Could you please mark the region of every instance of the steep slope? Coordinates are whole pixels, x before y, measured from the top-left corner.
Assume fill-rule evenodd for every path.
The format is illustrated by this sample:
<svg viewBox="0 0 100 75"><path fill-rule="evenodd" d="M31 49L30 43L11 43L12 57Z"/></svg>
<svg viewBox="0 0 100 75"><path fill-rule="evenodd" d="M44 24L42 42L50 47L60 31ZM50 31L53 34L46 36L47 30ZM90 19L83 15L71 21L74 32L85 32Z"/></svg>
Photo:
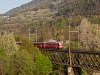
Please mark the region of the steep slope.
<svg viewBox="0 0 100 75"><path fill-rule="evenodd" d="M19 7L13 9L5 13L5 15L15 16L20 14L21 12L22 14L30 11L30 12L35 11L37 11L43 9L49 9L49 6L52 1L50 0L34 0L26 4L24 4Z"/></svg>
<svg viewBox="0 0 100 75"><path fill-rule="evenodd" d="M59 9L59 15L71 15L69 14L79 15L88 16L93 15L100 14L100 0L73 0L67 1L69 0L64 0L64 3L60 4ZM65 1L66 1L66 2L65 3Z"/></svg>
<svg viewBox="0 0 100 75"><path fill-rule="evenodd" d="M14 16L19 15L21 13L25 13L31 11L29 12L36 11L37 11L41 9L50 9L50 13L52 10L52 12L56 12L56 14L61 15L69 15L74 13L76 15L85 15L83 16L91 15L100 14L100 0L34 0L30 2L19 7L15 8L11 10L6 13L5 14L5 15L9 15Z"/></svg>

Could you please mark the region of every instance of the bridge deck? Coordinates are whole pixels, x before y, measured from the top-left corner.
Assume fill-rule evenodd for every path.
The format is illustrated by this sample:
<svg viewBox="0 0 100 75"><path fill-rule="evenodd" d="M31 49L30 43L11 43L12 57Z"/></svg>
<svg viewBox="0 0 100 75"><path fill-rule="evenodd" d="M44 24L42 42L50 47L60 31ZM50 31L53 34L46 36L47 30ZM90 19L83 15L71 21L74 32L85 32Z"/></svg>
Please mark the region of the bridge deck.
<svg viewBox="0 0 100 75"><path fill-rule="evenodd" d="M80 50L72 50L70 51L71 53L84 54L93 54L100 55L100 51L92 51ZM63 49L42 49L40 50L45 51L58 52L62 52L69 53L69 52L69 50Z"/></svg>

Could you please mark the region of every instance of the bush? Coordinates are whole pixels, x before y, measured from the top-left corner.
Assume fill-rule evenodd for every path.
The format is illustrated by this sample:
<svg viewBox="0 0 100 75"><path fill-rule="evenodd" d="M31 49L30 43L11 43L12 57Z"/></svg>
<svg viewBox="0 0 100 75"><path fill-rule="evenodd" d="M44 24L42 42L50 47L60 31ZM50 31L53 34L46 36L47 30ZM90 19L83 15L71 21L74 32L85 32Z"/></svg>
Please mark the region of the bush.
<svg viewBox="0 0 100 75"><path fill-rule="evenodd" d="M55 71L51 71L53 72L49 74L51 75L59 75L59 73L56 69Z"/></svg>
<svg viewBox="0 0 100 75"><path fill-rule="evenodd" d="M38 54L37 58L36 56L35 66L36 64L36 69L37 73L42 74L49 74L52 70L52 64L50 60L49 61L48 57L45 56L40 53L41 54Z"/></svg>
<svg viewBox="0 0 100 75"><path fill-rule="evenodd" d="M4 74L2 75L8 74L9 63L9 59L2 48L0 48L0 75L1 75Z"/></svg>
<svg viewBox="0 0 100 75"><path fill-rule="evenodd" d="M46 74L46 75L50 73L52 70L52 64L50 60L40 52L38 48L34 47L32 43L31 43L26 40L22 40L22 44L21 44L18 49L18 45L17 47L16 42L14 38L13 34L7 34L5 33L4 35L0 37L1 39L0 38L1 43L0 41L0 46L1 46L3 50L0 50L0 69L3 69L1 70L0 71L1 74L0 75L2 75L2 73L6 75L36 75L41 74L39 75L44 74L42 75ZM7 65L9 66L6 66Z"/></svg>
<svg viewBox="0 0 100 75"><path fill-rule="evenodd" d="M36 47L31 43L27 40L25 40L25 39L21 41L23 42L21 46L20 45L20 49L28 50L27 51L32 57L34 61L36 69L36 73L35 71L36 75L37 75L41 74L39 75L44 74L49 74L52 70L52 64L48 57L44 56L39 50L37 47Z"/></svg>
<svg viewBox="0 0 100 75"><path fill-rule="evenodd" d="M12 75L33 75L35 70L34 60L33 59L31 55L25 50L22 50L18 51L13 57L12 55L11 64L11 71Z"/></svg>
<svg viewBox="0 0 100 75"><path fill-rule="evenodd" d="M82 71L82 75L88 75L87 71L83 68Z"/></svg>

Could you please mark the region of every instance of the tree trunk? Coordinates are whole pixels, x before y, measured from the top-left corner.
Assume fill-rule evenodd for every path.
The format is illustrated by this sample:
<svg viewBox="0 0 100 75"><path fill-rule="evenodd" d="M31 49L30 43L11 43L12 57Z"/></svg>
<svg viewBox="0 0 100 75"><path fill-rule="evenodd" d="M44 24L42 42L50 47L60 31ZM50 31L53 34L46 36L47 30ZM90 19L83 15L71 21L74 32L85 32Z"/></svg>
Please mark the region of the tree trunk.
<svg viewBox="0 0 100 75"><path fill-rule="evenodd" d="M2 71L0 67L0 75L2 75Z"/></svg>

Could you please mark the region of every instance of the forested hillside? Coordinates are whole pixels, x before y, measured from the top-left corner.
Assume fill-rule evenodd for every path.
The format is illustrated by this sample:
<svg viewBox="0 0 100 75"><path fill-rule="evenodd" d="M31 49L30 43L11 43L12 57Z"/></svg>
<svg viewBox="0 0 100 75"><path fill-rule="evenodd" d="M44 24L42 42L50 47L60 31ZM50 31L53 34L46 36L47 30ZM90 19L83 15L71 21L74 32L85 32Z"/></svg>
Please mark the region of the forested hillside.
<svg viewBox="0 0 100 75"><path fill-rule="evenodd" d="M31 30L30 33L35 33L36 28L38 31L38 41L42 41L46 40L50 38L54 38L58 40L64 40L68 39L68 31L69 17L72 16L71 25L77 26L80 25L81 22L84 17L86 17L92 22L90 23L100 24L100 0L34 0L30 2L19 7L13 9L9 11L2 15L6 15L6 17L2 16L0 16L0 31L4 32L5 30L10 32L14 32L16 34L24 35L28 35L29 31L29 29ZM45 37L46 34L50 34L49 35ZM72 37L75 38L77 37Z"/></svg>
<svg viewBox="0 0 100 75"><path fill-rule="evenodd" d="M99 14L100 12L100 0L34 0L29 3L23 5L19 7L15 8L11 10L6 13L5 14L5 15L9 15L13 16L18 15L21 13L32 12L33 11L37 11L41 9L47 9L50 11L48 12L54 12L59 15L67 15L68 16L70 14L74 13L76 15L82 15L86 16L89 15L90 16L91 14L95 15L93 14ZM44 11L46 10L42 10Z"/></svg>
<svg viewBox="0 0 100 75"><path fill-rule="evenodd" d="M64 0L64 1L61 5L60 3L59 10L59 14L62 15L68 15L66 16L72 15L70 14L77 15L88 16L100 14L100 0Z"/></svg>
<svg viewBox="0 0 100 75"><path fill-rule="evenodd" d="M46 11L47 8L48 12L51 12L50 8L51 9L52 9L51 6L52 8L51 4L52 4L56 6L59 0L56 1L52 0L34 0L29 3L23 5L19 7L13 9L4 14L4 15L8 15L15 16L20 14L20 13L24 14L28 12L31 13L32 12L33 13L39 11L39 13L42 13L40 11L43 11L41 10ZM55 3L56 4L54 4L54 3ZM53 5L53 7L54 7L54 6ZM55 11L54 10L54 12L55 12Z"/></svg>

